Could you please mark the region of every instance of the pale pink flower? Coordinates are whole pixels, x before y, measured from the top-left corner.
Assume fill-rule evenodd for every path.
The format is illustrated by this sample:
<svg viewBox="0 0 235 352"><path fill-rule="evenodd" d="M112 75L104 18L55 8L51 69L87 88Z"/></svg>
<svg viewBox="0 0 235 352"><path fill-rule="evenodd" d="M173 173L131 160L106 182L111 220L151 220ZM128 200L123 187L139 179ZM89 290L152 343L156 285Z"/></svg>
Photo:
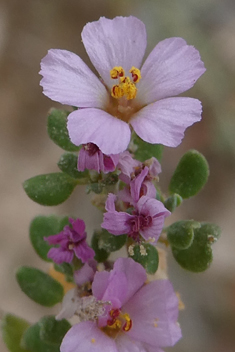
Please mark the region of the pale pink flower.
<svg viewBox="0 0 235 352"><path fill-rule="evenodd" d="M138 136L148 143L159 143L166 146L175 147L180 144L186 128L201 119L201 102L193 98L175 97L191 88L197 80L205 71L204 65L197 50L193 46L189 46L183 38L169 38L158 43L142 65L147 42L145 25L137 18L131 17L117 17L112 20L102 17L97 21L86 24L82 32L82 41L92 63L101 77L101 81L77 55L65 50L51 49L41 62L41 69L40 73L43 77L40 83L46 96L56 101L81 108L72 112L68 117L68 130L71 141L76 145L91 143L96 144L104 154L117 154L127 149L131 136L131 126Z"/></svg>

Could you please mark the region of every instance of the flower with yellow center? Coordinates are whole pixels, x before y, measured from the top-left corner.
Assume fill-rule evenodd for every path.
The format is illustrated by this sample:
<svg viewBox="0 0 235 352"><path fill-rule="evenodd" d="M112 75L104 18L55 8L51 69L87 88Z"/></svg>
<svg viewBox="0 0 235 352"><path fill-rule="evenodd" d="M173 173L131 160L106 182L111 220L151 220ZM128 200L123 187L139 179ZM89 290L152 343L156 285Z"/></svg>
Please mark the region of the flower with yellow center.
<svg viewBox="0 0 235 352"><path fill-rule="evenodd" d="M117 17L112 20L102 17L98 21L86 24L82 32L82 41L91 61L101 78L97 77L77 55L65 50L50 50L42 61L41 66L43 93L52 99L61 103L80 108L72 112L68 117L68 130L71 141L76 145L95 143L105 155L117 154L126 150L131 138L131 129L133 128L137 135L148 143L161 144L172 147L179 145L184 135L185 129L201 119L201 103L195 99L176 96L191 88L199 77L204 73L205 69L198 52L193 46L189 46L182 38L170 38L158 43L142 65L147 42L145 25L135 17Z"/></svg>

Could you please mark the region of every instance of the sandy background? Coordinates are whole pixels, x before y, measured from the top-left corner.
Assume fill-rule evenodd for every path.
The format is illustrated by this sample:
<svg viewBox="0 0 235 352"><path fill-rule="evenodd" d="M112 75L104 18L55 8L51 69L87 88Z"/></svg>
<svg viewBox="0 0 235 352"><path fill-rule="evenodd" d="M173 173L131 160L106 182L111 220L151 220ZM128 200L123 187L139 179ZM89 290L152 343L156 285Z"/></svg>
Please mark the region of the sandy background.
<svg viewBox="0 0 235 352"><path fill-rule="evenodd" d="M89 61L81 42L80 33L86 22L96 20L101 16L112 17L119 15L135 15L145 22L149 39L147 53L158 41L170 36L180 36L198 48L207 68L207 72L187 95L199 98L203 103L204 108L203 121L187 131L186 137L180 147L174 150L166 148L163 160L163 172L159 181L165 191L172 173L181 155L188 149L193 148L197 149L205 155L210 163L211 173L207 186L196 198L186 201L174 214L172 220L191 218L201 221L210 221L218 223L224 231L220 241L214 245L214 262L207 272L200 274L192 274L183 270L174 262L169 253L170 269L170 277L176 289L180 292L187 309L180 314L180 321L184 337L172 350L176 352L230 352L234 351L235 307L235 296L234 261L235 241L234 231L235 223L234 209L235 189L235 51L235 3L231 0L163 0L131 0L127 1L95 0L0 0L0 183L1 196L0 201L1 226L0 241L0 286L1 310L11 312L35 323L42 315L55 313L59 307L48 310L29 300L20 290L14 278L15 269L21 265L30 265L44 269L48 268L36 255L29 242L28 233L29 223L34 216L41 214L74 214L86 220L88 232L100 224L101 214L89 204L84 188L77 188L69 200L57 207L42 207L28 199L23 190L21 185L24 180L35 175L57 171L56 163L63 151L48 139L46 129L46 119L48 108L61 106L43 96L39 84L40 77L38 74L40 61L50 47L70 50L78 54L89 64ZM0 340L0 351L6 352L5 346Z"/></svg>

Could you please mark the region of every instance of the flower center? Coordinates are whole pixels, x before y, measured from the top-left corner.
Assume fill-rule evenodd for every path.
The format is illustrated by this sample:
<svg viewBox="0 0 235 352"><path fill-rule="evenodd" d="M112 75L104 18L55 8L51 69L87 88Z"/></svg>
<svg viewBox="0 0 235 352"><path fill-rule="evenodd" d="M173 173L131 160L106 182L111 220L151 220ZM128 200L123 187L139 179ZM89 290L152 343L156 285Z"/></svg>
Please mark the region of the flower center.
<svg viewBox="0 0 235 352"><path fill-rule="evenodd" d="M141 74L139 69L133 67L128 71L131 73L132 77L132 82L131 79L127 76L125 76L125 72L123 68L120 66L115 66L110 72L111 79L118 79L119 83L113 86L111 90L111 94L113 98L118 99L124 97L128 100L134 99L136 96L137 92L136 83L138 83L141 78Z"/></svg>
<svg viewBox="0 0 235 352"><path fill-rule="evenodd" d="M83 148L88 152L89 156L92 156L96 154L99 150L98 146L96 144L90 143L88 143L84 145Z"/></svg>
<svg viewBox="0 0 235 352"><path fill-rule="evenodd" d="M109 312L110 318L107 322L107 328L116 330L120 330L121 329L126 332L130 330L132 327L132 321L128 313L123 313L118 309L113 309Z"/></svg>
<svg viewBox="0 0 235 352"><path fill-rule="evenodd" d="M134 233L136 233L145 228L150 226L152 222L152 218L151 216L137 215L136 214L135 218L134 218L130 220L132 227L133 234Z"/></svg>

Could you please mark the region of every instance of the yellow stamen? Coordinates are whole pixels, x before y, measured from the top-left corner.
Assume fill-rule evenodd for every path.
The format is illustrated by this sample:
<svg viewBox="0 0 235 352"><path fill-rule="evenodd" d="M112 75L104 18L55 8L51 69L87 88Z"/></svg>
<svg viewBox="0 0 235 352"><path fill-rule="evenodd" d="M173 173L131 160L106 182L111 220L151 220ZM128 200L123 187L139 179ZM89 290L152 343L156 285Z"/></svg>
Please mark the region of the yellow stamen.
<svg viewBox="0 0 235 352"><path fill-rule="evenodd" d="M139 69L138 69L133 66L130 70L129 72L132 74L133 81L134 83L138 83L141 78L141 74Z"/></svg>
<svg viewBox="0 0 235 352"><path fill-rule="evenodd" d="M134 83L130 81L130 78L128 77L124 77L124 80L122 77L121 81L122 83L120 84L123 90L125 96L127 100L130 100L135 98L137 93L137 89Z"/></svg>
<svg viewBox="0 0 235 352"><path fill-rule="evenodd" d="M124 96L124 92L122 87L120 85L116 85L112 87L111 92L112 97L116 98L116 99L120 98Z"/></svg>
<svg viewBox="0 0 235 352"><path fill-rule="evenodd" d="M126 321L126 322L123 328L124 331L129 331L131 329L132 325L132 321L129 315L130 314L124 313L126 314L122 314L122 319L123 317Z"/></svg>
<svg viewBox="0 0 235 352"><path fill-rule="evenodd" d="M118 66L114 67L110 72L110 75L111 79L116 79L120 77L122 77L126 74L125 73L124 69L120 66Z"/></svg>

